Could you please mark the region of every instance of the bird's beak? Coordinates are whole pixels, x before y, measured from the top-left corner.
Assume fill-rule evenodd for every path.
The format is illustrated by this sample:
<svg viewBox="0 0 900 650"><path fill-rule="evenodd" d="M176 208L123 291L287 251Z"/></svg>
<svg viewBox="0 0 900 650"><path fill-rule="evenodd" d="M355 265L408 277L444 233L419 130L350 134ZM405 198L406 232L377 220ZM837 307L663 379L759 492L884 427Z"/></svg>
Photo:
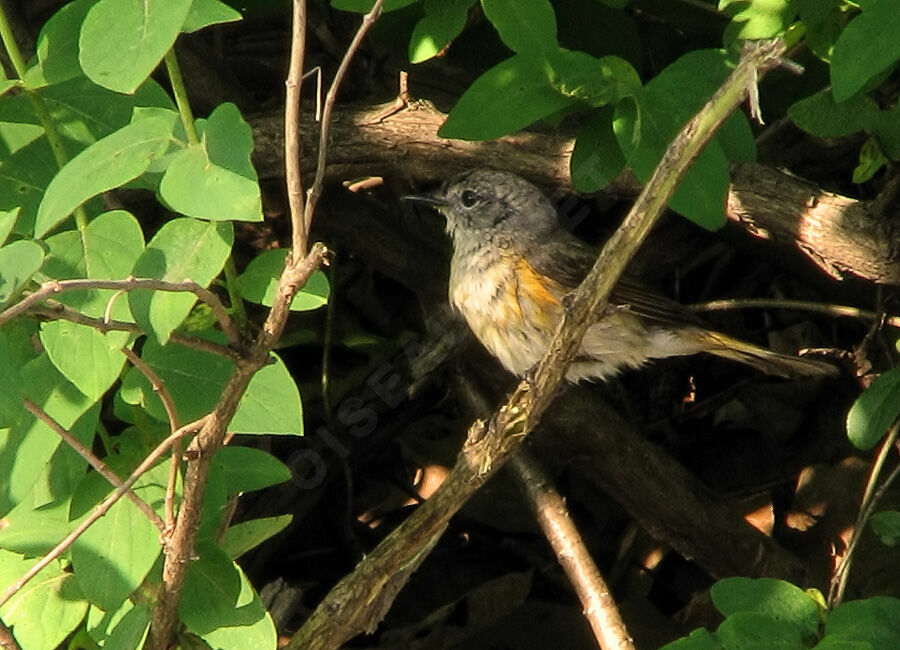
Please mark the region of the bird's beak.
<svg viewBox="0 0 900 650"><path fill-rule="evenodd" d="M446 199L431 195L406 195L399 198L404 201L426 205L436 208L445 207L451 203Z"/></svg>

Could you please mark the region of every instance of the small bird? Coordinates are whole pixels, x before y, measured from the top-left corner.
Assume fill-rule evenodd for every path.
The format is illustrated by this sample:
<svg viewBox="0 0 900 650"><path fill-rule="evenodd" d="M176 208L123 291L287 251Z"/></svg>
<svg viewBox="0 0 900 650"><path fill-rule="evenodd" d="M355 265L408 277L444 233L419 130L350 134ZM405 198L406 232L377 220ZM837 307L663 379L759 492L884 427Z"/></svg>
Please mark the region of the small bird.
<svg viewBox="0 0 900 650"><path fill-rule="evenodd" d="M446 218L446 228L453 241L449 286L449 302L465 319L476 337L507 370L521 377L544 355L564 311L563 300L584 278L597 256L593 250L559 225L554 207L537 187L513 173L480 169L454 175L433 195L402 197L434 208ZM705 352L744 363L772 375L836 375L836 369L827 363L785 355L711 331L680 304L648 292L626 277L618 281L609 302L614 307L590 326L566 375L569 381L606 379L627 368L636 368L653 359Z"/></svg>

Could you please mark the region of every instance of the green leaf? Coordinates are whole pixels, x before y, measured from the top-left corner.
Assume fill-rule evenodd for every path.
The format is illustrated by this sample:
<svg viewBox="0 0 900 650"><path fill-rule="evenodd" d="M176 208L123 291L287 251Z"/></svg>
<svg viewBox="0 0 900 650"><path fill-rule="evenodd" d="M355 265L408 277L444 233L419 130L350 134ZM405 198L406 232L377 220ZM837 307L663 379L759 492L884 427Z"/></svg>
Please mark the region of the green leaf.
<svg viewBox="0 0 900 650"><path fill-rule="evenodd" d="M58 168L46 138L40 138L15 151L0 167L0 210L20 210L15 232L27 236L32 234L38 207L44 195L44 191L53 178Z"/></svg>
<svg viewBox="0 0 900 650"><path fill-rule="evenodd" d="M54 365L70 381L87 397L93 401L99 400L106 391L116 380L121 372L126 359L120 349L128 343L131 334L127 332L115 331L102 333L91 327L62 319L41 324L41 342Z"/></svg>
<svg viewBox="0 0 900 650"><path fill-rule="evenodd" d="M701 628L694 631L689 635L665 645L659 650L721 650L722 647L714 635L704 628Z"/></svg>
<svg viewBox="0 0 900 650"><path fill-rule="evenodd" d="M639 111L634 103L626 101L618 103L614 127L617 138L630 166L641 181L647 182L668 145L688 119L705 103L731 71L731 66L724 52L717 50L696 50L683 56L665 69L645 87L639 98ZM730 117L701 154L680 184L670 204L673 209L705 228L716 229L725 223L724 207L730 179L727 152L741 160L753 156L752 133L743 114L736 113Z"/></svg>
<svg viewBox="0 0 900 650"><path fill-rule="evenodd" d="M114 210L102 214L93 219L83 231L67 231L52 236L44 240L49 252L42 271L48 277L61 280L78 278L118 280L127 278L144 249L143 231L134 216L123 210ZM60 301L92 317L101 317L107 312L110 302L117 292L111 290L93 290L70 292L58 296ZM126 299L121 298L114 301L110 314L113 319L133 321Z"/></svg>
<svg viewBox="0 0 900 650"><path fill-rule="evenodd" d="M852 406L847 417L847 430L850 441L859 449L868 450L877 445L888 429L900 415L900 368L894 368L880 375L859 397Z"/></svg>
<svg viewBox="0 0 900 650"><path fill-rule="evenodd" d="M869 97L861 95L850 98L846 101L837 103L830 91L824 90L795 103L788 108L788 115L795 124L805 131L817 137L828 138L842 137L868 128L877 118L879 111L877 104Z"/></svg>
<svg viewBox="0 0 900 650"><path fill-rule="evenodd" d="M247 521L231 526L226 530L221 544L223 549L232 559L236 559L282 531L291 523L293 516L289 514L277 516L255 519Z"/></svg>
<svg viewBox="0 0 900 650"><path fill-rule="evenodd" d="M185 215L212 220L262 221L261 195L256 173L250 161L253 145L251 130L234 104L226 103L217 107L206 122L198 121L198 129L201 133L201 142L176 154L171 161L160 184L160 194L171 208Z"/></svg>
<svg viewBox="0 0 900 650"><path fill-rule="evenodd" d="M331 4L334 8L345 11L349 11L359 13L365 13L369 11L374 4L374 0L331 0ZM422 0L385 0L383 7L383 12L387 13L419 2Z"/></svg>
<svg viewBox="0 0 900 650"><path fill-rule="evenodd" d="M83 75L78 59L78 38L81 27L87 13L97 0L77 0L64 6L45 23L38 36L36 48L36 53L41 66L44 79L52 85Z"/></svg>
<svg viewBox="0 0 900 650"><path fill-rule="evenodd" d="M408 54L411 63L420 63L433 57L447 47L454 38L459 35L465 25L470 7L478 0L425 0L424 5L425 16L414 27L410 40Z"/></svg>
<svg viewBox="0 0 900 650"><path fill-rule="evenodd" d="M512 133L573 104L574 100L559 93L552 85L543 65L528 57L515 55L490 69L474 81L458 101L437 134L442 137L469 140L484 140L496 138Z"/></svg>
<svg viewBox="0 0 900 650"><path fill-rule="evenodd" d="M503 43L516 53L531 56L538 55L558 47L556 36L556 19L550 0L531 0L525 3L518 0L480 0L487 19L494 25Z"/></svg>
<svg viewBox="0 0 900 650"><path fill-rule="evenodd" d="M578 133L570 160L570 174L573 185L577 191L587 193L597 192L611 182L622 171L626 162L613 130L612 120L614 111L610 106L593 112Z"/></svg>
<svg viewBox="0 0 900 650"><path fill-rule="evenodd" d="M815 647L815 650L873 650L873 645L865 641L855 640L845 635L832 635L824 637Z"/></svg>
<svg viewBox="0 0 900 650"><path fill-rule="evenodd" d="M641 88L640 78L629 62L615 56L594 57L586 53L558 48L547 53L548 61L551 68L551 83L561 94L597 107L616 103L626 97L634 96Z"/></svg>
<svg viewBox="0 0 900 650"><path fill-rule="evenodd" d="M291 472L286 465L266 451L249 447L229 446L221 449L216 455L213 461L218 470L222 472L228 496L236 496L242 493L261 489L287 481L291 478Z"/></svg>
<svg viewBox="0 0 900 650"><path fill-rule="evenodd" d="M74 574L83 593L91 602L108 611L118 608L141 583L153 565L161 551L159 532L131 501L123 498L118 501L77 539L72 547L72 562ZM134 490L142 498L146 498L146 491Z"/></svg>
<svg viewBox="0 0 900 650"><path fill-rule="evenodd" d="M810 637L817 633L819 622L819 607L802 589L785 581L769 578L754 579L738 577L721 580L713 585L710 594L717 609L728 618L740 613L751 613L763 616L776 622L787 624L794 629L797 636Z"/></svg>
<svg viewBox="0 0 900 650"><path fill-rule="evenodd" d="M186 33L191 33L211 25L238 21L242 19L241 13L219 0L193 0L190 9L181 30Z"/></svg>
<svg viewBox="0 0 900 650"><path fill-rule="evenodd" d="M0 332L0 384L3 388L0 392L0 429L13 427L25 413L22 405L21 378L18 368L18 361L15 349L16 343L12 336L8 335L4 328ZM0 249L0 259L2 259L3 249Z"/></svg>
<svg viewBox="0 0 900 650"><path fill-rule="evenodd" d="M754 650L801 650L805 647L799 629L795 626L787 622L762 613L751 611L744 611L729 616L718 628L715 634L722 646L729 649Z"/></svg>
<svg viewBox="0 0 900 650"><path fill-rule="evenodd" d="M793 2L788 0L734 0L719 0L719 9L732 17L732 21L726 29L724 37L725 43L731 43L735 40L750 40L771 38L784 33L796 17L797 12Z"/></svg>
<svg viewBox="0 0 900 650"><path fill-rule="evenodd" d="M0 247L6 242L14 227L21 211L21 208L17 207L10 210L0 211Z"/></svg>
<svg viewBox="0 0 900 650"><path fill-rule="evenodd" d="M862 184L872 179L876 173L890 163L889 159L885 155L875 138L869 137L863 144L860 150L858 165L853 169L852 179L853 183Z"/></svg>
<svg viewBox="0 0 900 650"><path fill-rule="evenodd" d="M65 218L77 207L89 198L102 192L119 186L137 177L145 171L153 159L163 154L168 147L174 122L161 117L147 117L126 126L96 142L67 163L51 181L38 210L35 226L35 235L41 237Z"/></svg>
<svg viewBox="0 0 900 650"><path fill-rule="evenodd" d="M207 223L188 218L171 220L157 232L135 264L133 273L136 277L151 278L180 282L189 279L205 288L220 273L230 253L233 242L233 230L230 223ZM128 300L137 323L160 343L165 343L173 331L188 315L197 299L192 292L129 291Z"/></svg>
<svg viewBox="0 0 900 650"><path fill-rule="evenodd" d="M151 614L150 607L145 604L138 604L131 608L127 612L115 625L104 641L102 646L104 650L130 650L143 647L142 644L149 628Z"/></svg>
<svg viewBox="0 0 900 650"><path fill-rule="evenodd" d="M99 85L121 93L131 94L147 79L173 45L181 30L192 4L192 0L169 0L165 2L149 2L142 0L100 0L88 13L81 28L79 43L79 62L86 75Z"/></svg>
<svg viewBox="0 0 900 650"><path fill-rule="evenodd" d="M181 421L190 421L201 417L210 411L220 398L222 390L234 370L234 364L229 360L207 352L172 343L161 346L148 339L142 351L142 358L164 382L173 398ZM302 435L303 430L301 401L296 385L282 361L276 356L276 362L263 367L252 379L228 428L243 433ZM143 376L133 369L127 372L120 392L125 402L142 405L150 416L166 422L166 415L159 399Z"/></svg>
<svg viewBox="0 0 900 650"><path fill-rule="evenodd" d="M826 622L825 632L826 638L833 636L844 636L851 639L868 642L874 650L891 650L900 647L900 599L889 597L874 597L869 599L844 602L831 611Z"/></svg>
<svg viewBox="0 0 900 650"><path fill-rule="evenodd" d="M57 648L79 624L87 611L87 602L81 597L72 574L65 572L60 560L55 560L42 570L23 588L0 608L0 618L10 627L20 646L24 648ZM0 550L0 585L11 585L37 562L6 550Z"/></svg>
<svg viewBox="0 0 900 650"><path fill-rule="evenodd" d="M832 91L836 101L840 102L850 98L865 87L871 80L889 69L900 59L900 39L895 38L900 31L900 13L897 2L893 0L884 0L865 5L863 12L848 23L835 43L831 60L831 73Z"/></svg>
<svg viewBox="0 0 900 650"><path fill-rule="evenodd" d="M44 258L44 249L36 242L25 240L19 240L0 248L0 306L2 306L19 292L37 271L41 268Z"/></svg>
<svg viewBox="0 0 900 650"><path fill-rule="evenodd" d="M68 503L64 501L35 508L32 499L26 498L8 513L4 517L5 526L0 532L0 548L34 557L45 554L58 544L60 540L70 533L73 526L68 517Z"/></svg>
<svg viewBox="0 0 900 650"><path fill-rule="evenodd" d="M244 272L239 276L237 286L243 298L251 302L271 307L274 301L279 277L284 268L284 262L288 249L275 249L261 253L250 262ZM304 311L318 308L327 302L329 291L327 276L317 269L310 277L304 287L299 290L292 301L290 309L296 311Z"/></svg>
<svg viewBox="0 0 900 650"><path fill-rule="evenodd" d="M891 510L878 512L873 514L870 519L872 529L885 545L892 546L900 545L900 512Z"/></svg>

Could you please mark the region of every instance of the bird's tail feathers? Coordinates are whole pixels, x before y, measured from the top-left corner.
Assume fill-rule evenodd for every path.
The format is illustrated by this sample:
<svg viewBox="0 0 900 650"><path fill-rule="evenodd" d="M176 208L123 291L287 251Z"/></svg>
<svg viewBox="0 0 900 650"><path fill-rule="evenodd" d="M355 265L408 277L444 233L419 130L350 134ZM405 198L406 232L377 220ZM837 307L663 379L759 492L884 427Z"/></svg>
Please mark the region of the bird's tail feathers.
<svg viewBox="0 0 900 650"><path fill-rule="evenodd" d="M785 377L808 376L835 376L840 373L834 365L821 361L782 354L711 331L697 330L697 335L702 339L703 351L725 358L743 363L769 374Z"/></svg>

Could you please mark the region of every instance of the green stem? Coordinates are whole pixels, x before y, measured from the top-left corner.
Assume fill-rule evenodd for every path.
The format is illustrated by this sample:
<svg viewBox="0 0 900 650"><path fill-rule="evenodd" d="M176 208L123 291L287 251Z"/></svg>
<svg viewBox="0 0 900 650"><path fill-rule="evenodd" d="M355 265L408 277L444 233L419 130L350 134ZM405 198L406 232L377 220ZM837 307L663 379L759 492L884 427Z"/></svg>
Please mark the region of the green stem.
<svg viewBox="0 0 900 650"><path fill-rule="evenodd" d="M200 143L196 130L194 118L187 95L185 86L173 47L166 54L164 59L176 104L190 144L195 145Z"/></svg>
<svg viewBox="0 0 900 650"><path fill-rule="evenodd" d="M231 309L231 316L236 322L239 329L243 329L246 325L248 321L242 298L238 290L237 279L237 271L232 256L229 256L224 267L225 277L225 284L229 297Z"/></svg>
<svg viewBox="0 0 900 650"><path fill-rule="evenodd" d="M18 78L23 82L22 87L30 103L42 126L52 152L59 168L63 167L69 160L61 137L43 99L38 92L24 84L25 74L27 70L26 63L16 41L6 14L2 4L0 4L0 37ZM88 223L87 215L82 205L74 211L76 225L79 230L84 229Z"/></svg>

